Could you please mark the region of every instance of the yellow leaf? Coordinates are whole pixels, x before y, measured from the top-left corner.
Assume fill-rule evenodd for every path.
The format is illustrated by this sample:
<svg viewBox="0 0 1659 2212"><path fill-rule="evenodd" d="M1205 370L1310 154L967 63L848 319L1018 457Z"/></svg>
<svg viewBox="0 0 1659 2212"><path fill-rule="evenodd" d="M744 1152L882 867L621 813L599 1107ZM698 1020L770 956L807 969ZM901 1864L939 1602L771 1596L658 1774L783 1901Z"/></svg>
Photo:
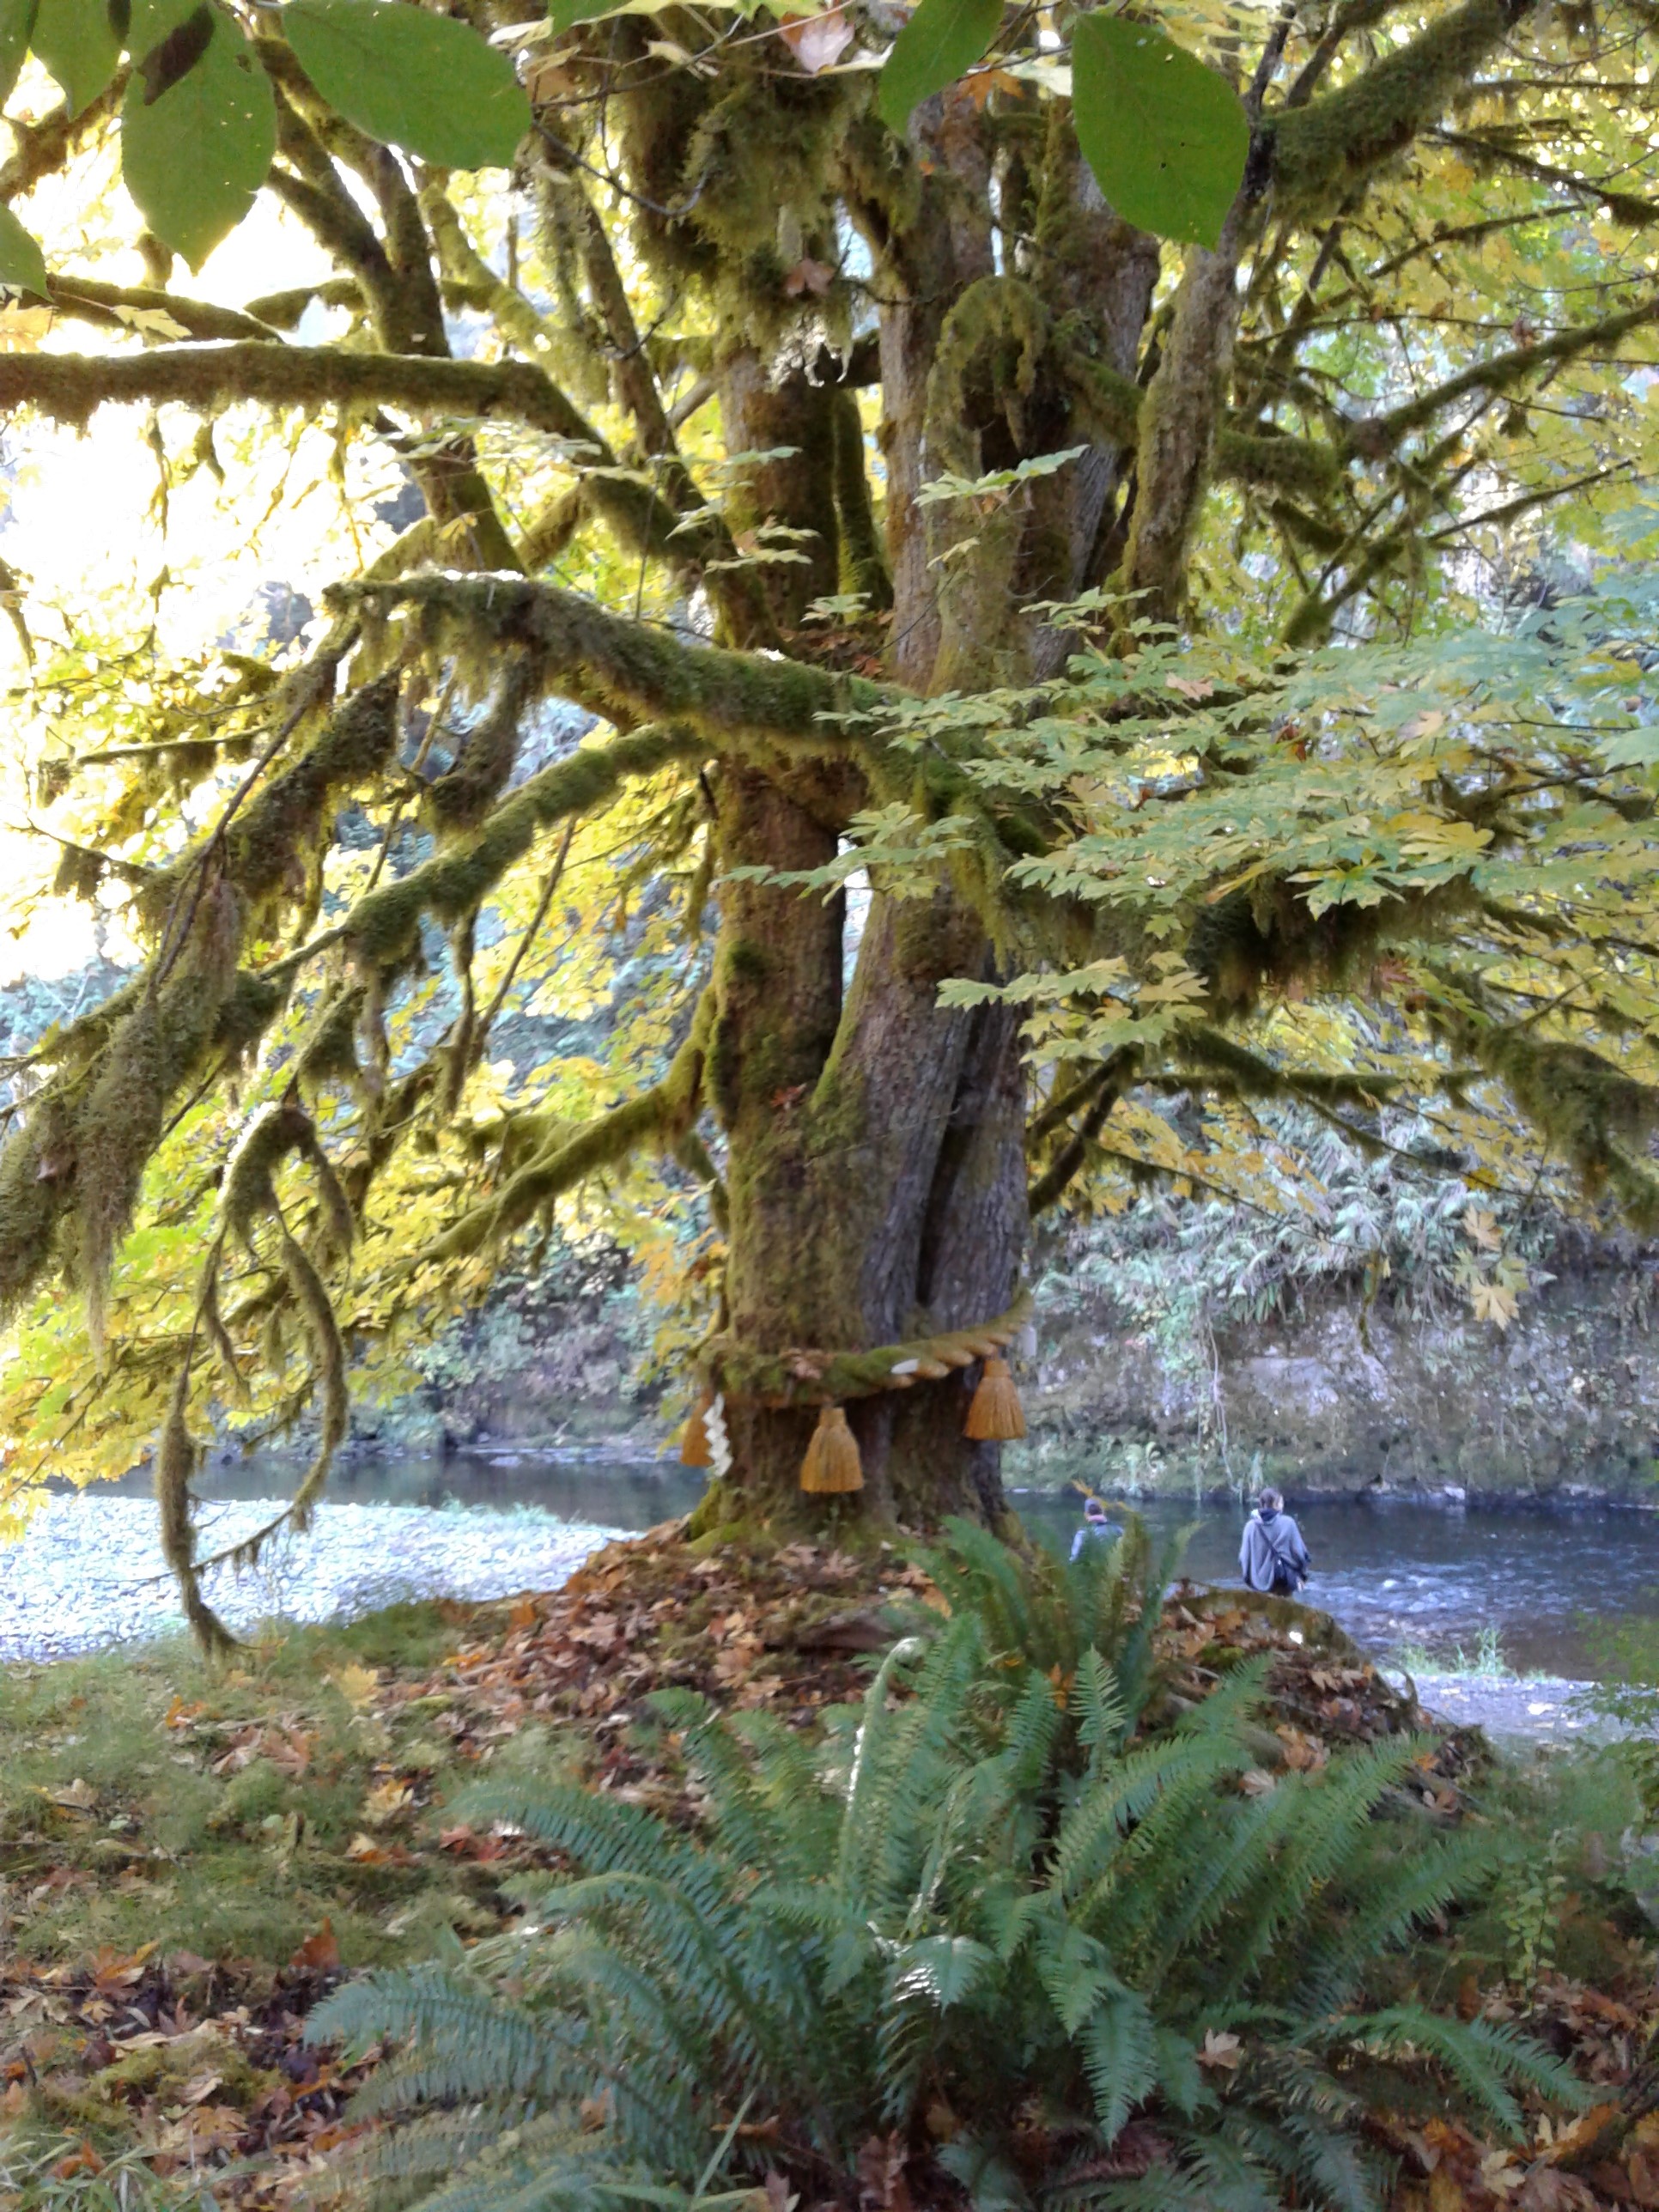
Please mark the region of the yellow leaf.
<svg viewBox="0 0 1659 2212"><path fill-rule="evenodd" d="M1485 1250L1496 1251L1501 1247L1502 1237L1494 1216L1491 1212L1471 1207L1464 1213L1462 1225L1471 1242Z"/></svg>
<svg viewBox="0 0 1659 2212"><path fill-rule="evenodd" d="M331 1678L340 1692L355 1709L362 1710L372 1703L379 1686L378 1671L350 1662L335 1671Z"/></svg>
<svg viewBox="0 0 1659 2212"><path fill-rule="evenodd" d="M372 1823L378 1824L392 1820L407 1809L411 1803L413 1792L409 1784L393 1778L378 1784L368 1792L364 1802L364 1817Z"/></svg>
<svg viewBox="0 0 1659 2212"><path fill-rule="evenodd" d="M1478 1282L1472 1285L1470 1294L1474 1316L1478 1321L1491 1321L1501 1330L1505 1330L1518 1313L1518 1302L1513 1291L1498 1282Z"/></svg>

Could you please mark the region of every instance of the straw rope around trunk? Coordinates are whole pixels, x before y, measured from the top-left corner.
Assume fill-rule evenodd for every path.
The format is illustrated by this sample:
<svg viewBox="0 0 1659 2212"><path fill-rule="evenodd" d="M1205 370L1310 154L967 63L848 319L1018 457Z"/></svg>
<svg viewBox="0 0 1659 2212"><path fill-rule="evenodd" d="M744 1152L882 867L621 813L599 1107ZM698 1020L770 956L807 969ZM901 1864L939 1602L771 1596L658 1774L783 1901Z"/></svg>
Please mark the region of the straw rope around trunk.
<svg viewBox="0 0 1659 2212"><path fill-rule="evenodd" d="M860 1352L844 1352L796 1347L766 1354L741 1347L727 1336L716 1337L706 1345L696 1365L706 1386L725 1397L774 1408L823 1407L943 1377L1003 1352L1030 1319L1034 1305L1030 1292L1023 1290L1004 1314L970 1327Z"/></svg>

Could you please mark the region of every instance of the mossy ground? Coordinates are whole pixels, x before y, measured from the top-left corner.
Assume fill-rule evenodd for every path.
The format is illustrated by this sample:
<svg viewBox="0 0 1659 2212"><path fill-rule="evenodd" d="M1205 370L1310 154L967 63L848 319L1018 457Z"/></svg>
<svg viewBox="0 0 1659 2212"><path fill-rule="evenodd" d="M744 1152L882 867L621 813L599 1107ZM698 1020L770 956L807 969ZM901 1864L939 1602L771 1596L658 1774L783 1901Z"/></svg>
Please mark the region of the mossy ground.
<svg viewBox="0 0 1659 2212"><path fill-rule="evenodd" d="M430 1604L398 1606L349 1627L274 1631L213 1667L183 1641L46 1666L10 1668L0 1680L0 1838L14 1945L25 1960L68 1960L100 1947L124 1953L144 1944L216 1959L250 1956L283 1963L328 1920L348 1965L383 1961L404 1948L387 1915L429 1892L445 1867L416 1837L416 1814L440 1802L465 1763L418 1710L388 1722L374 1711L384 1680L433 1667L467 1630L484 1626L479 1610ZM356 1837L399 1841L395 1864L351 1855Z"/></svg>

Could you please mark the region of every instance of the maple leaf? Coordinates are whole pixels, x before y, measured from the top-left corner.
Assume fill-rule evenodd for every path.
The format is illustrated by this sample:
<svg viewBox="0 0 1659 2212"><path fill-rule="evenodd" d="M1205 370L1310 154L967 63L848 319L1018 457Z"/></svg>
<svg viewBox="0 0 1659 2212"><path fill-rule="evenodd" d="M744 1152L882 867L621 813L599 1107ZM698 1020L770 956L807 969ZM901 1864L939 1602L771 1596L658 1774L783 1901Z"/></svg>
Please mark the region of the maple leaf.
<svg viewBox="0 0 1659 2212"><path fill-rule="evenodd" d="M380 1686L379 1671L355 1662L350 1662L335 1670L330 1678L340 1692L355 1709L362 1710L372 1701Z"/></svg>
<svg viewBox="0 0 1659 2212"><path fill-rule="evenodd" d="M1495 1218L1491 1212L1471 1207L1462 1216L1462 1226L1470 1241L1481 1249L1491 1251L1497 1251L1502 1244L1502 1237Z"/></svg>
<svg viewBox="0 0 1659 2212"><path fill-rule="evenodd" d="M364 1817L373 1824L381 1824L397 1818L410 1808L413 1798L413 1790L409 1784L393 1777L380 1782L368 1791L364 1802Z"/></svg>
<svg viewBox="0 0 1659 2212"><path fill-rule="evenodd" d="M1241 2063L1242 2054L1241 2038L1231 2033L1212 2029L1206 2031L1203 2045L1197 2056L1200 2065L1218 2069L1236 2070Z"/></svg>
<svg viewBox="0 0 1659 2212"><path fill-rule="evenodd" d="M34 352L54 324L54 311L49 307L22 307L14 303L0 311L0 352Z"/></svg>
<svg viewBox="0 0 1659 2212"><path fill-rule="evenodd" d="M1470 1295L1474 1318L1478 1321L1491 1321L1501 1330L1505 1330L1518 1314L1518 1302L1514 1292L1501 1283L1480 1281L1471 1285Z"/></svg>

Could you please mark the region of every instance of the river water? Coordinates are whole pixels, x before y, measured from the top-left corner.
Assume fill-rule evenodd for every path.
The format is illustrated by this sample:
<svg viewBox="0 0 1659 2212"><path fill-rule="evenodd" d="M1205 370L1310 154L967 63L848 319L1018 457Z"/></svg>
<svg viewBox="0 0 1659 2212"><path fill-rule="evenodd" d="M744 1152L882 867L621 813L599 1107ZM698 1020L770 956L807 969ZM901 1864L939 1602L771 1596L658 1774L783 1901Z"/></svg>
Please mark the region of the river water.
<svg viewBox="0 0 1659 2212"><path fill-rule="evenodd" d="M1651 1620L1659 1653L1659 1513L1602 1509L1447 1510L1396 1500L1313 1502L1297 1512L1316 1567L1306 1598L1331 1612L1370 1649L1444 1668L1478 1665L1481 1649L1517 1670L1583 1679L1607 1672L1607 1630ZM506 1450L447 1459L356 1460L337 1469L329 1494L338 1504L397 1505L465 1516L530 1512L604 1528L637 1531L689 1510L700 1495L702 1478L673 1466L561 1462ZM1137 1508L1159 1533L1190 1527L1186 1570L1200 1581L1235 1582L1242 1506L1158 1501ZM210 1471L198 1486L207 1497L225 1500L268 1498L288 1486L267 1467L251 1462ZM1027 1524L1064 1543L1079 1522L1075 1499L1026 1492L1014 1500Z"/></svg>

